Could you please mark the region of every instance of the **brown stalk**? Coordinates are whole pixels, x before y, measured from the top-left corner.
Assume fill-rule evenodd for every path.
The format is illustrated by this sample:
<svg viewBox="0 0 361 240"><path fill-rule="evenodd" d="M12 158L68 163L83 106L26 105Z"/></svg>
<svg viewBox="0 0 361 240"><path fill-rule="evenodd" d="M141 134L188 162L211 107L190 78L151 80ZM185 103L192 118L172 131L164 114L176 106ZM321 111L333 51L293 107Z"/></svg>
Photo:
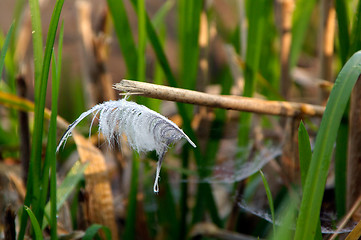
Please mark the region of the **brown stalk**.
<svg viewBox="0 0 361 240"><path fill-rule="evenodd" d="M285 100L289 98L291 83L290 78L290 68L289 61L291 44L292 36L291 32L292 24L292 18L294 6L294 0L279 0L281 15L280 32L281 30L280 38L280 42L281 46L280 50L281 70L281 94Z"/></svg>
<svg viewBox="0 0 361 240"><path fill-rule="evenodd" d="M76 143L81 162L89 164L84 173L86 182L86 192L88 193L89 201L89 219L91 223L98 223L108 227L112 233L112 239L118 239L118 230L115 219L114 203L111 189L109 176L104 157L100 150L95 147L86 139L80 135L72 133Z"/></svg>
<svg viewBox="0 0 361 240"><path fill-rule="evenodd" d="M200 52L200 60L199 64L200 72L200 78L197 82L197 89L201 91L203 91L207 85L208 81L209 73L208 75L209 69L208 53L209 41L209 26L206 11L202 10L200 18L199 42Z"/></svg>
<svg viewBox="0 0 361 240"><path fill-rule="evenodd" d="M115 99L115 94L111 87L112 81L110 74L107 71L105 62L107 58L108 46L105 33L107 28L107 10L101 17L101 23L97 32L93 32L91 20L92 6L90 2L82 0L78 0L76 3L78 14L78 26L80 34L82 47L83 61L85 71L84 73L86 81L89 83L90 89L88 89L88 95L91 105L108 100Z"/></svg>
<svg viewBox="0 0 361 240"><path fill-rule="evenodd" d="M29 117L27 112L23 111L19 111L18 117L19 125L20 150L20 159L22 167L22 171L23 180L25 184L26 185L28 174L30 158L30 138L29 121ZM18 95L23 98L26 98L27 87L26 84L24 77L20 75L20 76L17 77L17 85Z"/></svg>
<svg viewBox="0 0 361 240"><path fill-rule="evenodd" d="M334 49L334 38L335 30L336 14L334 4L334 0L321 0L321 18L320 37L321 43L320 60L321 64L320 75L321 79L328 81L333 81L333 71L332 64ZM322 101L326 101L328 97L328 93L323 93L322 97Z"/></svg>
<svg viewBox="0 0 361 240"><path fill-rule="evenodd" d="M360 148L361 144L361 127L360 123L361 119L361 110L360 106L361 102L361 80L360 82L361 75L358 79L352 91L351 98L350 108L349 123L349 136L347 171L347 209L351 208L361 193L361 187L360 189L361 181L361 174L360 176L361 168L361 152ZM360 219L361 213L360 208L357 212L358 219Z"/></svg>
<svg viewBox="0 0 361 240"><path fill-rule="evenodd" d="M121 95L140 95L159 99L193 104L210 107L241 111L252 112L262 114L274 115L291 117L302 116L322 117L325 107L302 103L279 101L270 101L259 99L236 96L229 96L209 94L195 91L176 88L128 80L122 80L122 81L114 85L114 89L125 92L127 93Z"/></svg>

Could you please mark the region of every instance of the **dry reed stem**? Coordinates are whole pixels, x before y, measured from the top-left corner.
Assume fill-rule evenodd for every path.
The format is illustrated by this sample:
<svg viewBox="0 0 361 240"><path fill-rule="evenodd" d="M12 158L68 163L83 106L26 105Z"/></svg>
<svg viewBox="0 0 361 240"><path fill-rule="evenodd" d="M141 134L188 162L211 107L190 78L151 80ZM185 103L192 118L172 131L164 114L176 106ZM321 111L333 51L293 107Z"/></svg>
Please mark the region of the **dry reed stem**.
<svg viewBox="0 0 361 240"><path fill-rule="evenodd" d="M334 50L334 41L336 17L336 13L334 5L334 0L321 0L321 9L320 44L321 45L319 49L321 49L320 54L320 64L321 68L320 71L320 75L321 79L328 81L333 81L333 70L332 66ZM322 92L321 99L324 103L327 99L329 94L328 92Z"/></svg>
<svg viewBox="0 0 361 240"><path fill-rule="evenodd" d="M78 0L76 3L78 18L78 24L83 52L83 62L85 70L84 72L86 80L90 88L88 92L91 105L95 105L97 103L115 99L115 94L111 87L112 83L112 79L110 75L107 71L105 62L107 58L108 46L106 39L106 35L104 33L107 26L107 12L101 16L101 22L105 24L100 24L100 29L97 29L97 33L93 31L91 21L92 5L90 2L83 0Z"/></svg>
<svg viewBox="0 0 361 240"><path fill-rule="evenodd" d="M84 173L86 182L86 189L89 196L89 215L91 223L98 223L108 227L112 233L112 239L118 239L117 226L115 220L115 214L113 198L107 169L104 157L100 150L93 146L90 142L80 135L72 133L76 143L81 162L89 164Z"/></svg>
<svg viewBox="0 0 361 240"><path fill-rule="evenodd" d="M334 41L336 17L336 13L334 5L334 0L322 0L321 3L322 4L321 11L321 17L322 15L321 24L321 47L322 51L320 51L321 57L321 78L327 81L333 81L332 61L334 50Z"/></svg>
<svg viewBox="0 0 361 240"><path fill-rule="evenodd" d="M347 223L360 207L361 205L361 194L354 203L353 205L347 214L342 220L334 234L328 239L331 240L335 240L338 235L337 231L338 232L343 229L346 225Z"/></svg>
<svg viewBox="0 0 361 240"><path fill-rule="evenodd" d="M22 175L24 183L26 184L28 176L29 165L30 159L30 139L29 118L28 113L24 111L19 111L18 118L19 127L20 149L20 158L22 169ZM17 80L17 91L19 96L25 98L26 98L27 87L26 82L24 76L20 75L19 75L16 80Z"/></svg>
<svg viewBox="0 0 361 240"><path fill-rule="evenodd" d="M351 98L350 110L349 121L349 129L348 156L347 167L348 171L347 178L347 207L349 210L356 200L361 193L360 184L361 186L361 174L360 176L361 168L361 161L360 163L361 155L361 147L360 149L361 141L361 127L360 123L361 119L361 111L360 107L361 101L361 93L360 95L361 87L361 82L360 80L361 76L360 76L354 87L352 91ZM361 215L361 210L359 210L357 215L360 217Z"/></svg>
<svg viewBox="0 0 361 240"><path fill-rule="evenodd" d="M279 0L281 11L281 18L280 29L281 33L280 40L281 47L280 50L281 72L281 95L286 99L288 99L290 92L291 83L290 76L290 67L289 63L291 43L292 37L291 31L292 25L292 18L294 6L294 0Z"/></svg>
<svg viewBox="0 0 361 240"><path fill-rule="evenodd" d="M214 95L195 91L176 88L128 80L123 80L113 86L114 89L125 92L125 94L121 93L121 95L140 95L159 99L193 104L210 107L249 112L272 115L285 116L290 117L307 116L322 117L325 108L321 106L302 103L279 101L270 101L259 99L236 96Z"/></svg>

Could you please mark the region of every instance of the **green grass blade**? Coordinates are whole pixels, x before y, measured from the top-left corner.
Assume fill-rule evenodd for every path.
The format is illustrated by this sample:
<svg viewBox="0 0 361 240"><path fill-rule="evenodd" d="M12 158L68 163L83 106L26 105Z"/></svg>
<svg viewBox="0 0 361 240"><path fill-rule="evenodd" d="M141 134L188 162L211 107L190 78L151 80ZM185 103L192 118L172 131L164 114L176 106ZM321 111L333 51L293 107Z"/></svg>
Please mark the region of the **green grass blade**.
<svg viewBox="0 0 361 240"><path fill-rule="evenodd" d="M138 15L137 13L138 19L138 38L137 65L138 66L137 73L137 77L138 81L146 81L146 72L145 74L146 68L145 56L146 40L146 15L145 4L144 0L137 0L138 4Z"/></svg>
<svg viewBox="0 0 361 240"><path fill-rule="evenodd" d="M115 29L118 39L121 51L122 51L125 62L128 72L130 78L135 78L137 75L137 52L129 23L124 5L123 0L107 0L108 5L112 16Z"/></svg>
<svg viewBox="0 0 361 240"><path fill-rule="evenodd" d="M350 39L351 39L350 46L350 50L352 51L348 54L352 54L357 51L361 49L361 16L360 18L361 12L361 1L358 1L357 7L356 11L354 15L354 21L352 27Z"/></svg>
<svg viewBox="0 0 361 240"><path fill-rule="evenodd" d="M35 239L37 240L41 240L43 239L42 232L40 228L39 224L35 216L29 207L25 206L24 205L24 209L28 215L30 219L32 227L33 227L35 234Z"/></svg>
<svg viewBox="0 0 361 240"><path fill-rule="evenodd" d="M93 224L86 230L84 235L82 239L85 240L90 240L94 239L96 235L97 235L99 230L103 230L105 237L107 240L111 240L112 239L111 235L111 231L107 227L97 224Z"/></svg>
<svg viewBox="0 0 361 240"><path fill-rule="evenodd" d="M350 37L349 28L350 30L349 24L347 8L347 1L343 0L335 0L335 8L337 16L338 29L339 49L342 66L346 63L348 56L349 58Z"/></svg>
<svg viewBox="0 0 361 240"><path fill-rule="evenodd" d="M245 81L244 91L243 96L248 97L252 97L255 90L256 82L256 76L259 69L260 59L263 42L262 42L265 31L264 27L266 19L268 8L267 0L259 0L255 1L249 1L249 7L248 20L249 24L247 40L247 45L245 65L244 75ZM238 145L241 147L246 147L249 141L249 135L251 123L251 119L252 115L250 113L242 112L240 116L239 140Z"/></svg>
<svg viewBox="0 0 361 240"><path fill-rule="evenodd" d="M152 23L155 28L158 29L161 27L163 27L165 24L165 18L174 5L174 1L168 0L167 0L155 14L152 18Z"/></svg>
<svg viewBox="0 0 361 240"><path fill-rule="evenodd" d="M203 1L200 0L196 1L180 0L178 3L178 24L180 44L180 52L179 54L181 67L180 65L181 72L180 77L182 80L182 87L189 89L194 89L196 84L196 77L198 68L199 54L199 46L198 42L200 22L200 17L203 4Z"/></svg>
<svg viewBox="0 0 361 240"><path fill-rule="evenodd" d="M68 173L63 181L57 189L56 194L56 211L58 211L62 207L66 200L72 192L77 186L77 185L82 178L83 178L84 172L88 164L82 164L78 161L79 162L76 162ZM45 208L45 214L44 212L45 217L43 221L42 228L43 229L47 226L48 222L48 219L50 219L51 213L51 204L52 203L48 202Z"/></svg>
<svg viewBox="0 0 361 240"><path fill-rule="evenodd" d="M301 182L303 187L305 186L305 182L307 177L307 174L312 157L312 152L308 134L306 129L302 121L301 120L298 132L299 152L299 160L301 172ZM320 220L318 222L317 232L315 236L315 239L322 239Z"/></svg>
<svg viewBox="0 0 361 240"><path fill-rule="evenodd" d="M264 175L262 171L260 170L259 172L262 178L262 179L266 193L270 209L272 218L273 226L273 231L275 235L276 233L275 216L274 206L273 201L272 194L267 180Z"/></svg>
<svg viewBox="0 0 361 240"><path fill-rule="evenodd" d="M292 40L290 52L290 68L292 68L296 65L305 37L312 13L315 7L317 0L297 0L295 8L293 15L292 24Z"/></svg>
<svg viewBox="0 0 361 240"><path fill-rule="evenodd" d="M41 80L39 86L39 97L35 103L34 134L33 132L31 155L31 161L34 165L33 170L33 182L34 186L33 191L33 199L32 204L34 211L35 216L39 219L43 217L39 213L40 185L40 181L39 177L41 173L41 164L42 142L43 131L44 121L44 111L45 107L46 93L47 85L52 53L59 20L64 0L58 0L54 8L49 27L47 38L43 64L42 69L41 76ZM35 175L40 174L37 176Z"/></svg>
<svg viewBox="0 0 361 240"><path fill-rule="evenodd" d="M305 127L302 121L301 121L299 126L298 133L299 154L299 158L301 174L301 181L303 188L305 185L305 183L310 162L311 162L312 154L309 138L309 136Z"/></svg>
<svg viewBox="0 0 361 240"><path fill-rule="evenodd" d="M33 49L34 61L35 85L34 89L35 93L35 99L39 98L39 94L41 78L42 74L43 58L43 50L42 29L40 12L39 1L37 0L29 0L30 13L31 17L32 31ZM37 100L34 101L37 102Z"/></svg>
<svg viewBox="0 0 361 240"><path fill-rule="evenodd" d="M314 239L321 206L323 194L330 163L333 145L336 139L337 131L344 111L351 93L353 87L360 75L361 71L361 52L357 52L351 57L342 69L337 78L334 86L329 98L317 137L313 155L307 175L300 211L297 222L295 238L296 240L307 239Z"/></svg>
<svg viewBox="0 0 361 240"><path fill-rule="evenodd" d="M293 229L296 216L297 206L297 202L292 199L287 197L287 198L282 205L284 206L281 210L281 214L280 215L282 216L281 220L280 225L281 226L277 227L277 231L273 234L271 239L276 240L286 240L293 239L294 234L294 230Z"/></svg>
<svg viewBox="0 0 361 240"><path fill-rule="evenodd" d="M28 179L32 179L27 184L27 194L24 203L26 205L32 205L37 218L40 219L38 205L39 207L40 193L41 160L43 128L44 113L46 92L46 91L51 55L59 19L64 0L58 0L54 9L49 28L46 46L46 50L44 58L46 60L43 62L41 23L39 4L38 0L30 0L29 2L32 22L34 58L35 76L35 110L34 129L32 140L31 157L29 167L29 172ZM24 213L21 218L21 222L19 234L19 240L24 238L27 219Z"/></svg>
<svg viewBox="0 0 361 240"><path fill-rule="evenodd" d="M11 38L13 34L14 24L15 23L12 23L7 34L3 45L1 50L0 61L0 80L1 80L3 68L4 66L6 53L8 49Z"/></svg>
<svg viewBox="0 0 361 240"><path fill-rule="evenodd" d="M128 203L126 221L126 225L123 237L125 239L135 239L136 228L135 225L136 220L136 216L137 198L136 200L138 183L139 169L140 161L139 156L135 153L133 153L132 167L130 187L130 191L128 197Z"/></svg>
<svg viewBox="0 0 361 240"><path fill-rule="evenodd" d="M348 134L349 129L348 126L347 118L345 118L345 122L343 119L341 122L337 135L335 153L335 197L337 216L340 220L346 213L346 190L347 174L346 176L347 170L347 164Z"/></svg>

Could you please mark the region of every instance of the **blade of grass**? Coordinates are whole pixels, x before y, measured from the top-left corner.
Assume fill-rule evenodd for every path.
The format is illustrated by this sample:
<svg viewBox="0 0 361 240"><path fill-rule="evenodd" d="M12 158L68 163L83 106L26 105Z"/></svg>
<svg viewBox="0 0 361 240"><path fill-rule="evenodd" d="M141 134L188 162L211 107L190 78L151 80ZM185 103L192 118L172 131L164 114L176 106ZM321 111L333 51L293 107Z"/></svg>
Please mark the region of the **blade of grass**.
<svg viewBox="0 0 361 240"><path fill-rule="evenodd" d="M245 69L244 73L245 83L243 96L248 97L252 97L255 90L257 73L259 68L262 46L263 34L265 33L264 29L267 13L267 0L259 0L257 1L250 1L249 4L248 20L249 24L247 40L247 45L245 65ZM238 145L241 147L246 147L249 141L249 137L251 121L252 114L243 112L240 115L240 126L238 134Z"/></svg>
<svg viewBox="0 0 361 240"><path fill-rule="evenodd" d="M40 211L40 216L43 216L45 206L48 195L49 173L50 168L51 170L51 176L55 170L55 181L52 187L55 188L55 194L56 194L56 144L57 119L58 99L59 85L60 81L61 61L61 51L57 62L55 58L55 54L53 51L52 56L52 100L51 107L52 111L50 119L50 123L48 135L48 142L46 150L46 155L43 168L42 179L42 187L41 191L39 211ZM62 40L64 28L64 25L62 24L60 32L59 40L59 50L63 49L62 48ZM56 204L56 196L55 196L52 202ZM39 224L42 225L42 219L39 219ZM53 229L54 225L50 224ZM55 221L55 229L56 227L56 219ZM57 236L53 236L56 238Z"/></svg>
<svg viewBox="0 0 361 240"><path fill-rule="evenodd" d="M104 232L106 240L110 240L112 239L111 232L107 227L97 224L94 224L87 228L87 229L82 239L85 240L90 240L94 239L96 235L97 235L99 230L102 230Z"/></svg>
<svg viewBox="0 0 361 240"><path fill-rule="evenodd" d="M301 121L299 126L298 133L299 153L299 158L301 173L301 181L303 188L305 185L305 183L310 162L311 162L312 154L309 138L309 136L305 127L302 121Z"/></svg>
<svg viewBox="0 0 361 240"><path fill-rule="evenodd" d="M361 49L361 16L360 18L361 10L361 1L358 1L357 7L356 11L354 15L354 19L351 32L350 39L351 40L350 45L350 50L349 54L352 54L357 51Z"/></svg>
<svg viewBox="0 0 361 240"><path fill-rule="evenodd" d="M84 173L85 170L88 165L89 164L81 164L78 160L73 166L68 173L63 181L57 189L56 196L56 211L58 211L62 207L66 200L72 192L77 186L77 185L83 177ZM43 228L44 230L48 223L48 219L51 219L51 216L53 209L51 209L51 202L48 202L46 206L45 207L45 211L44 215L45 215L42 226L42 230Z"/></svg>
<svg viewBox="0 0 361 240"><path fill-rule="evenodd" d="M29 0L29 4L31 16L32 32L33 47L34 63L34 75L35 85L34 89L35 95L35 102L37 102L37 100L40 96L39 97L40 84L42 75L43 57L43 50L42 33L42 29L40 11L39 1L37 0Z"/></svg>
<svg viewBox="0 0 361 240"><path fill-rule="evenodd" d="M180 0L178 3L178 24L180 44L179 54L181 67L180 65L181 72L180 76L182 80L182 84L184 88L189 89L194 89L196 84L196 79L198 67L199 53L199 46L198 42L200 22L200 16L202 8L203 3L204 2L200 0L196 1Z"/></svg>
<svg viewBox="0 0 361 240"><path fill-rule="evenodd" d="M127 68L128 74L130 78L135 78L137 75L137 52L131 30L128 20L127 14L124 5L123 0L107 0L108 5L112 16L115 29L118 39L120 47L122 51L123 55Z"/></svg>
<svg viewBox="0 0 361 240"><path fill-rule="evenodd" d="M350 37L349 28L350 30L349 23L349 19L347 9L347 1L343 0L335 0L335 8L337 16L338 30L339 48L340 56L342 65L344 65L349 57Z"/></svg>
<svg viewBox="0 0 361 240"><path fill-rule="evenodd" d="M292 40L290 52L290 68L292 68L296 65L305 37L310 20L310 18L316 4L317 0L297 0L296 3L295 10L293 14L292 25Z"/></svg>
<svg viewBox="0 0 361 240"><path fill-rule="evenodd" d="M275 240L286 240L293 239L294 231L291 229L293 229L296 216L297 207L297 203L291 199L292 198L287 197L283 204L284 208L282 209L281 214L282 218L281 219L280 226L278 227L276 232L272 235L272 239Z"/></svg>
<svg viewBox="0 0 361 240"><path fill-rule="evenodd" d="M361 67L360 63L361 59L361 52L356 52L349 60L342 69L337 78L329 99L321 124L317 137L314 151L306 179L300 211L297 222L295 238L296 240L307 239L313 239L316 232L317 223L319 216L324 189L329 168L333 145L336 139L337 131L344 111L351 93L353 87L360 75L361 71Z"/></svg>
<svg viewBox="0 0 361 240"><path fill-rule="evenodd" d="M63 40L64 32L64 22L63 20L60 30L58 48L58 56L56 68L56 75L55 77L56 81L52 83L55 85L52 90L52 95L53 97L52 102L55 102L54 106L52 106L52 116L50 116L54 118L54 128L53 132L54 136L54 140L52 148L52 152L55 152L56 144L56 124L57 114L53 114L54 108L57 113L58 105L58 99L60 80L61 75L62 57ZM51 239L56 239L57 235L57 206L56 202L57 196L57 192L56 169L56 160L55 155L50 168L51 168L50 193L51 209L50 216L51 227L52 225L51 232Z"/></svg>
<svg viewBox="0 0 361 240"><path fill-rule="evenodd" d="M272 195L268 182L263 173L261 169L259 172L262 178L262 179L266 193L270 209L272 218L273 225L272 223L273 229L274 234L276 234L275 217L274 207Z"/></svg>
<svg viewBox="0 0 361 240"><path fill-rule="evenodd" d="M40 190L39 186L40 182L39 175L40 177L42 166L41 168L42 141L44 121L44 114L46 94L51 58L60 15L64 1L65 0L58 0L54 8L50 23L46 44L44 59L42 67L41 80L39 86L39 97L35 103L35 111L34 126L33 141L31 155L31 162L33 162L33 185L34 183L32 204L34 211L34 213L38 220L42 218L39 212L39 208ZM40 174L36 177L35 176L36 174Z"/></svg>
<svg viewBox="0 0 361 240"><path fill-rule="evenodd" d="M305 182L307 177L307 174L312 157L312 152L308 134L306 129L302 121L301 120L300 125L298 131L299 154L299 160L301 172L301 183L304 189L305 186ZM316 232L315 239L322 239L322 234L321 230L320 219L318 219L317 227Z"/></svg>
<svg viewBox="0 0 361 240"><path fill-rule="evenodd" d="M161 174L161 182L163 191L160 192L159 196L156 197L158 208L157 215L159 219L159 224L163 226L167 236L178 236L184 238L181 233L185 232L179 232L180 228L178 217L177 210L173 193L168 177L168 173L164 171ZM174 214L169 214L171 212Z"/></svg>
<svg viewBox="0 0 361 240"><path fill-rule="evenodd" d="M9 29L7 34L3 45L1 50L0 61L0 81L2 77L2 73L4 65L6 53L8 49L11 38L13 35L14 23L12 23Z"/></svg>
<svg viewBox="0 0 361 240"><path fill-rule="evenodd" d="M135 237L136 229L135 227L136 217L137 197L136 199L137 193L138 179L139 171L139 167L140 161L139 156L137 153L133 153L132 163L131 174L130 187L130 191L128 197L128 202L126 220L126 227L123 235L124 239L134 239Z"/></svg>
<svg viewBox="0 0 361 240"><path fill-rule="evenodd" d="M32 21L34 53L35 71L35 108L34 129L32 140L31 157L29 167L29 172L28 179L32 179L27 183L27 193L25 199L24 204L33 206L35 216L39 219L43 217L39 215L40 186L41 166L42 143L44 115L47 82L49 71L51 57L56 33L59 19L64 0L58 0L54 8L50 23L46 44L46 49L43 62L42 51L42 42L41 25L39 5L38 1L34 0L29 0ZM21 222L19 236L19 240L24 238L27 219L24 213L21 218Z"/></svg>
<svg viewBox="0 0 361 240"><path fill-rule="evenodd" d="M30 219L32 227L33 227L35 235L35 239L40 240L42 240L43 239L42 232L40 228L39 224L35 216L29 207L28 207L24 205L24 209L28 215Z"/></svg>
<svg viewBox="0 0 361 240"><path fill-rule="evenodd" d="M49 131L48 136L48 142L45 163L48 162L50 166L50 198L51 208L50 213L51 239L57 239L57 218L56 195L56 165L57 125L57 120L58 98L61 71L62 53L63 38L64 30L64 23L63 21L60 30L59 38L58 53L58 58L56 62L55 58L55 54L53 52L52 71L52 105L51 107L52 111L51 115ZM45 164L44 163L43 186L43 190L48 188L45 182L48 178L49 169L45 168ZM40 209L44 209L45 205L45 198L44 201L44 205L42 205Z"/></svg>

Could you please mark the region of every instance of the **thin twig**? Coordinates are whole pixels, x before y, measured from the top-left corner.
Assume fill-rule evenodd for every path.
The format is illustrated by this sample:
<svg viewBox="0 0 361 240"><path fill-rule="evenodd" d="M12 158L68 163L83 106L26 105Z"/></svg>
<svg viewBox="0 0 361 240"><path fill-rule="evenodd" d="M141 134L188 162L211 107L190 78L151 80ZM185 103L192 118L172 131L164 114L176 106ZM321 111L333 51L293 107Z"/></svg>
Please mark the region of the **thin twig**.
<svg viewBox="0 0 361 240"><path fill-rule="evenodd" d="M340 231L341 230L345 227L347 223L359 208L361 205L361 194L356 201L354 203L352 207L345 217L343 219L341 223L338 227L334 234L328 239L330 240L335 240L338 235Z"/></svg>
<svg viewBox="0 0 361 240"><path fill-rule="evenodd" d="M140 95L157 99L173 101L193 104L217 108L221 108L231 110L243 111L256 113L291 117L300 116L309 116L322 117L325 108L322 106L300 103L280 101L270 101L259 99L236 96L230 96L209 94L195 91L176 88L128 80L122 80L121 82L114 85L113 88L120 91L127 92L120 95Z"/></svg>

